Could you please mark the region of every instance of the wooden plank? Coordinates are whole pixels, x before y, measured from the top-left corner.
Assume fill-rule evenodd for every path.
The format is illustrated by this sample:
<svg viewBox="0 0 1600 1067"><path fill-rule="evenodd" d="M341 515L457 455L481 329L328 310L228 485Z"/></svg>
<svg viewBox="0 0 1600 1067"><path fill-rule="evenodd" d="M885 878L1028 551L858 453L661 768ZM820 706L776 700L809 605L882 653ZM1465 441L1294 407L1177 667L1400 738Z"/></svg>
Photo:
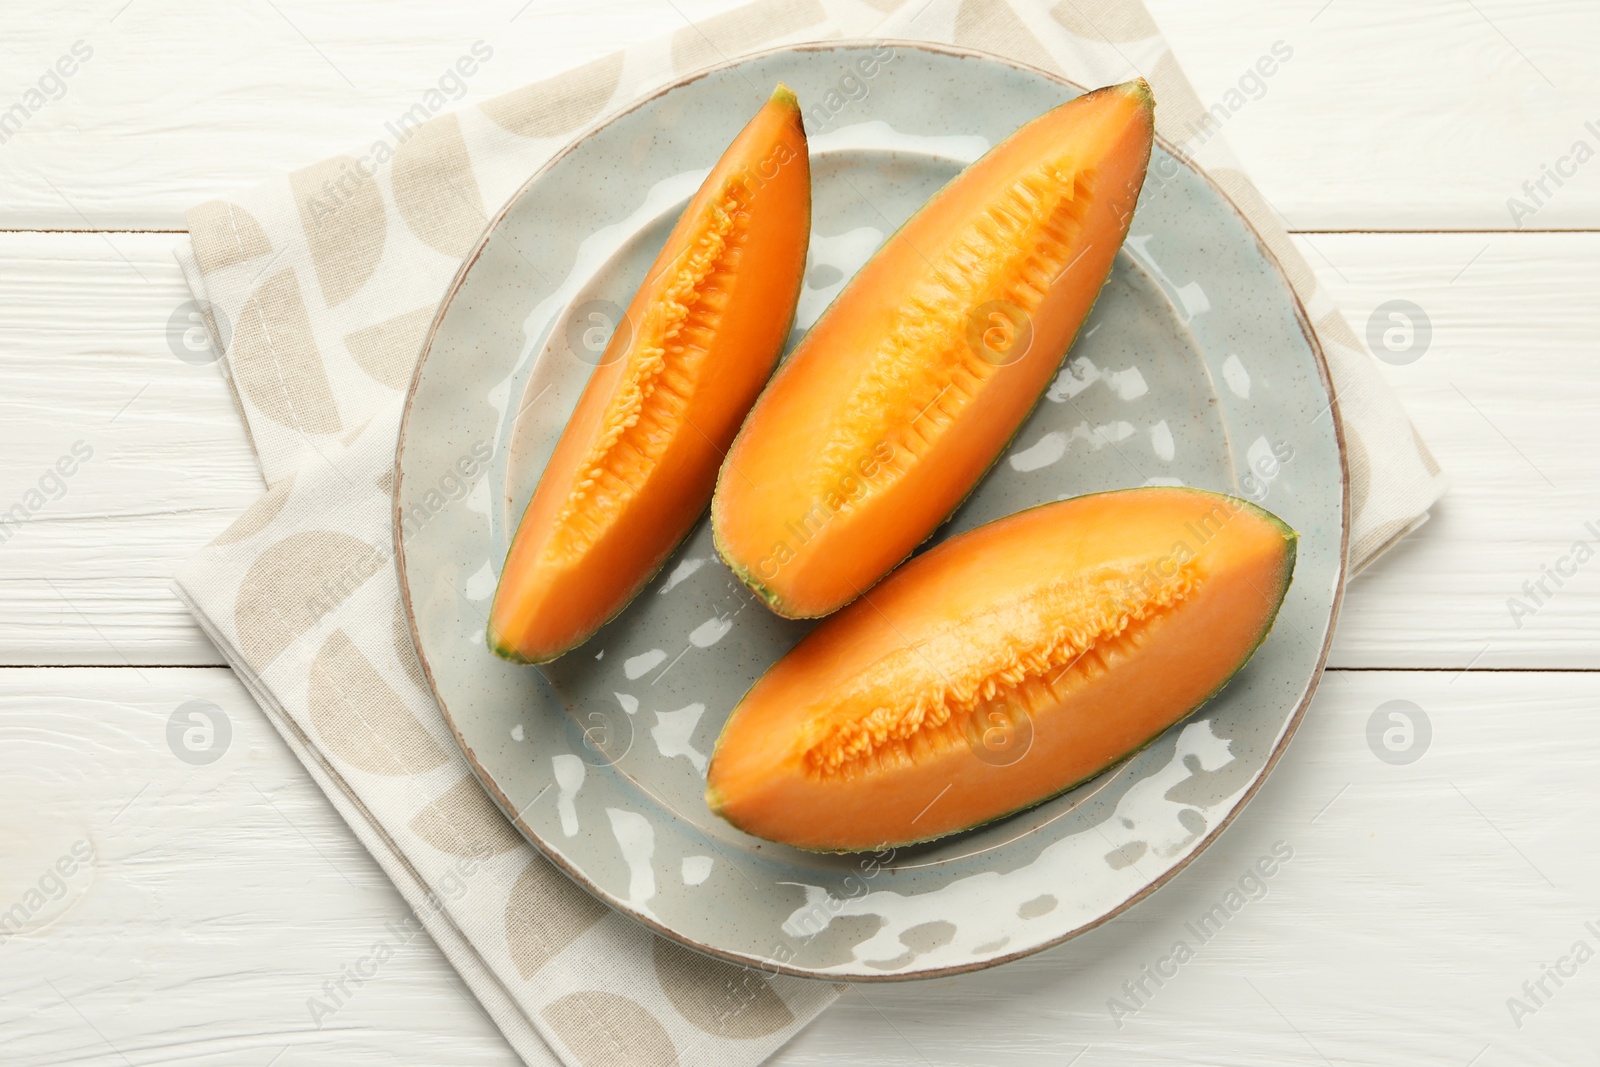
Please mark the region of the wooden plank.
<svg viewBox="0 0 1600 1067"><path fill-rule="evenodd" d="M161 0L106 6L80 2L9 15L0 62L13 75L0 96L0 111L20 100L79 40L94 53L64 84L64 95L41 106L0 149L0 229L175 228L194 204L383 136L384 123L413 104L475 40L487 42L495 56L467 83L461 101L474 102L595 57L613 48L660 37L737 1L601 0L595 3L393 0L380 20L356 2L207 5ZM1600 8L1580 0L1519 4L1512 0L1429 0L1401 5L1375 0L1227 0L1210 4L1155 0L1150 5L1206 103L1224 106L1225 131L1271 201L1296 228L1503 228L1513 225L1506 201L1583 138L1600 150L1599 113L1600 75L1589 54L1600 33ZM1600 163L1588 164L1521 224L1539 228L1600 227ZM1247 72L1281 39L1294 53L1259 89Z"/></svg>
<svg viewBox="0 0 1600 1067"><path fill-rule="evenodd" d="M1331 1062L1436 1065L1585 1062L1597 1038L1588 965L1534 1006L1522 989L1583 939L1594 952L1592 885L1600 874L1600 796L1589 786L1600 751L1600 673L1331 672L1295 740L1268 783L1218 843L1168 887L1077 943L966 978L854 990L776 1056L776 1065L973 1063L1106 1065L1223 1062L1249 1067ZM46 932L0 942L0 1026L11 1061L110 1067L153 1063L241 1064L276 1064L515 1063L431 945L420 940L397 954L320 1030L309 1024L305 1000L380 939L405 908L225 669L0 669L0 737L11 769L0 781L0 801L30 817L8 831L0 901L9 908L75 840L93 842L95 869L39 913ZM229 719L233 740L210 766L186 765L167 748L164 729L173 709L191 699L211 700ZM1385 763L1367 740L1372 714L1397 699L1414 724L1425 714L1432 732L1414 763ZM1203 945L1189 931L1277 841L1294 850ZM1134 1005L1122 986L1162 960L1183 939L1194 953L1118 1027L1106 1001ZM1513 996L1538 1008L1517 1027L1505 1002Z"/></svg>
<svg viewBox="0 0 1600 1067"><path fill-rule="evenodd" d="M8 1063L256 1065L441 1063L510 1066L520 1063L424 932L409 940L394 932L411 911L226 669L0 669L0 742L8 756L0 792L7 810L26 815L3 830L7 862L0 865L0 908L32 910L30 933L0 938L0 1023ZM179 759L166 741L170 716L189 701L206 701L226 718L232 736L216 761L199 767ZM329 1016L314 1022L307 1002L383 943L394 953ZM94 859L28 897L79 841Z"/></svg>
<svg viewBox="0 0 1600 1067"><path fill-rule="evenodd" d="M239 188L388 136L384 125L418 102L478 40L495 53L463 87L445 84L456 105L477 102L636 42L665 36L685 25L678 9L696 18L738 5L738 0L679 5L630 0L599 5L479 1L446 5L415 0L385 4L381 18L359 2L201 5L181 0L141 0L122 11L78 2L68 16L10 17L0 57L18 81L13 96L81 39L94 55L68 80L66 94L40 108L0 152L0 228L181 228L187 208Z"/></svg>
<svg viewBox="0 0 1600 1067"><path fill-rule="evenodd" d="M1555 168L1581 138L1591 153L1600 153L1600 72L1588 57L1600 33L1600 7L1580 0L1520 4L1513 0L1416 0L1401 5L1381 0L1228 0L1222 5L1150 0L1150 6L1206 106L1225 105L1223 130L1249 172L1292 229L1324 230L1570 228L1600 228L1600 162L1562 164L1574 176L1546 184L1537 204L1522 189L1523 181L1539 181L1545 164ZM1280 39L1295 53L1258 89L1249 71ZM1516 195L1536 211L1514 216L1506 201Z"/></svg>
<svg viewBox="0 0 1600 1067"><path fill-rule="evenodd" d="M1452 479L1452 489L1430 523L1351 586L1332 662L1346 667L1593 667L1600 658L1600 563L1591 564L1535 605L1521 589L1560 561L1591 519L1599 527L1600 454L1585 447L1600 416L1600 366L1590 357L1593 295L1600 287L1600 234L1302 235L1302 248L1361 335L1377 304L1407 298L1426 309L1433 329L1430 347L1417 362L1385 370ZM172 572L262 491L252 456L216 367L185 364L169 347L166 322L187 295L163 235L0 234L0 500L9 508L79 439L92 444L96 456L69 480L68 495L45 506L0 551L0 663L218 663L216 654L166 588ZM1513 618L1506 602L1514 596L1538 610Z"/></svg>
<svg viewBox="0 0 1600 1067"><path fill-rule="evenodd" d="M1600 366L1592 359L1595 297L1600 281L1600 234L1524 234L1390 235L1302 235L1302 248L1361 336L1375 308L1396 298L1422 306L1431 323L1432 343L1415 362L1383 368L1450 478L1451 487L1426 526L1351 583L1331 662L1360 667L1597 667L1600 655L1600 562L1581 563L1571 550L1580 539L1600 555L1600 453L1591 447L1600 418ZM1548 579L1553 568L1575 573Z"/></svg>
<svg viewBox="0 0 1600 1067"><path fill-rule="evenodd" d="M0 515L21 504L27 521L0 530L0 590L0 663L218 663L217 654L167 588L178 563L225 528L264 488L239 417L217 367L180 360L173 347L199 360L183 346L181 310L190 295L170 251L177 236L138 234L0 234ZM62 479L56 466L75 446L90 456ZM179 312L176 342L168 339L169 320Z"/></svg>

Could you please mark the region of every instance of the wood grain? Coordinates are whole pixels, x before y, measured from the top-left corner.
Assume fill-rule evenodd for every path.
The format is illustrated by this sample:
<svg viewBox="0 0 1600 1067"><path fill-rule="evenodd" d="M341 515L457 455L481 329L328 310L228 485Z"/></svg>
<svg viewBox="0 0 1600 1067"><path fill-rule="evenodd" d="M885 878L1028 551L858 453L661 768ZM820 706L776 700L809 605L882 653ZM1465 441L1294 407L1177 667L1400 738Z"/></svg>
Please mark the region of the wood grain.
<svg viewBox="0 0 1600 1067"><path fill-rule="evenodd" d="M1428 524L1350 584L1331 662L1343 667L1536 667L1593 669L1600 660L1600 560L1580 566L1570 553L1579 538L1600 552L1600 459L1594 429L1600 419L1600 366L1591 358L1596 286L1600 284L1600 234L1495 234L1405 235L1301 235L1300 243L1359 334L1365 335L1372 309L1389 299L1409 299L1423 308L1432 322L1432 344L1414 363L1383 368L1452 483ZM1544 569L1558 566L1576 575L1549 581ZM1544 581L1530 599L1523 584ZM1530 610L1511 611L1512 597Z"/></svg>
<svg viewBox="0 0 1600 1067"><path fill-rule="evenodd" d="M1578 0L1520 4L1513 0L1415 0L1401 5L1381 0L1232 0L1219 4L1153 0L1149 5L1205 104L1236 105L1222 128L1250 175L1293 230L1600 228L1600 161L1591 160L1560 186L1550 181L1535 214L1514 219L1506 203L1528 179L1536 180L1580 139L1600 153L1600 72L1590 58L1600 35L1600 7ZM1295 52L1268 80L1259 99L1228 97L1261 56L1279 39Z"/></svg>
<svg viewBox="0 0 1600 1067"><path fill-rule="evenodd" d="M179 562L218 533L265 489L240 420L216 365L188 363L174 354L168 322L190 297L171 252L175 235L125 234L0 234L0 514L26 500L78 441L93 453L65 482L64 495L41 502L0 546L0 663L220 663L218 656L167 588Z"/></svg>
<svg viewBox="0 0 1600 1067"><path fill-rule="evenodd" d="M1590 963L1517 1029L1505 1003L1580 938L1600 947L1583 923L1600 920L1588 889L1600 875L1600 796L1588 785L1600 753L1600 674L1332 672L1272 779L1215 846L1152 898L1071 945L971 977L851 991L773 1061L791 1067L840 1063L903 1065L994 1063L1102 1065L1219 1062L1245 1067L1334 1062L1459 1067L1490 1046L1481 1063L1582 1063L1597 1038ZM225 669L0 669L0 736L11 770L0 779L0 802L31 817L4 830L13 861L0 867L0 907L9 907L75 839L94 842L95 871L73 880L74 903L44 912L45 930L0 941L0 1024L7 1063L258 1065L438 1063L509 1065L516 1061L425 938L402 949L319 1030L310 1023L306 1000L380 940L405 907ZM208 699L229 718L233 739L217 762L196 768L167 749L166 722L181 703ZM1367 743L1368 720L1382 704L1409 700L1432 724L1425 755L1407 766L1380 762ZM1185 930L1281 840L1294 853L1205 945ZM1106 1003L1161 956L1183 938L1196 954L1119 1029Z"/></svg>
<svg viewBox="0 0 1600 1067"><path fill-rule="evenodd" d="M466 84L462 101L478 101L737 4L737 0L560 2L392 0L379 17L357 0L198 6L183 0L140 0L131 6L78 0L12 22L0 38L0 61L11 75L0 96L3 111L79 40L94 54L0 151L0 229L181 228L184 211L197 203L375 139L477 39L494 48L494 58ZM1511 229L1506 200L1583 137L1600 149L1600 133L1586 133L1585 122L1600 122L1600 72L1591 57L1600 32L1600 8L1581 0L1520 4L1512 0L1426 0L1400 5L1382 0L1230 0L1209 4L1156 0L1150 5L1205 102L1229 107L1225 132L1272 204L1298 229ZM1600 228L1600 162L1591 162L1534 215L1519 221L1533 228ZM1281 39L1294 56L1250 95L1228 97L1259 58Z"/></svg>
<svg viewBox="0 0 1600 1067"><path fill-rule="evenodd" d="M20 903L77 840L93 844L94 864L75 872L60 903L45 896L32 933L0 938L0 1063L126 1066L171 1063L292 1067L296 1064L393 1065L401 1049L407 1062L511 1066L520 1063L425 933L408 940L394 932L410 909L226 669L0 669L0 742L8 767L0 779L0 804L27 817L1 828L0 909ZM232 737L216 762L196 767L177 758L167 744L167 722L180 705L207 700L227 718ZM393 954L328 1017L314 1020L307 1002L384 942Z"/></svg>

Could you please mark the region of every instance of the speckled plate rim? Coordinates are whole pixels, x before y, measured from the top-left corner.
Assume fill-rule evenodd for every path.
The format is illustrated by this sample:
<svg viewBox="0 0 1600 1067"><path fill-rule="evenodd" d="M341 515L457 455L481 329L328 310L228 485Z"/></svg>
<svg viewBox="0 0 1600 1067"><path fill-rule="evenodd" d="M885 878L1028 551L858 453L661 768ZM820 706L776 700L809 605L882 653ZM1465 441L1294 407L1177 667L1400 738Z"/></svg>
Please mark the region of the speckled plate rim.
<svg viewBox="0 0 1600 1067"><path fill-rule="evenodd" d="M529 189L589 137L619 119L676 90L714 74L776 54L826 52L875 44L990 62L1041 77L1083 94L1088 88L1051 71L987 51L926 41L892 38L842 38L765 49L707 67L663 85L625 107L610 111L569 141L527 179L490 218L445 291L426 334L405 399L395 450L393 508L394 560L408 631L428 685L442 716L482 787L519 833L572 880L596 898L662 936L707 955L770 973L838 983L841 977L707 945L650 916L638 912L588 879L583 872L540 838L480 762L440 692L420 639L408 580L400 500L408 426L423 372L442 322L498 227ZM873 975L851 975L850 983L891 983L948 977L983 970L1030 956L1079 937L1127 911L1175 878L1218 839L1260 790L1287 749L1319 687L1329 655L1349 574L1350 503L1348 455L1338 400L1320 340L1281 262L1234 199L1194 160L1158 133L1154 142L1207 184L1255 239L1261 258L1274 269L1313 357L1332 421L1338 459L1340 496L1340 544L1325 636L1304 692L1257 775L1237 801L1187 855L1135 893L1097 917L1058 936L1000 955L964 964Z"/></svg>

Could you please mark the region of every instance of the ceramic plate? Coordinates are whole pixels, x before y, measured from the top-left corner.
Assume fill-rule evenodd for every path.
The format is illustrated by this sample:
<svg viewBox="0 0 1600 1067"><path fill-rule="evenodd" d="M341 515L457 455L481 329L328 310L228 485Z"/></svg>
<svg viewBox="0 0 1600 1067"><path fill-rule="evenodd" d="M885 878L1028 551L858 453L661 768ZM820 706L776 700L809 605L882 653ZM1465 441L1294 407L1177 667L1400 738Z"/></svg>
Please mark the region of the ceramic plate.
<svg viewBox="0 0 1600 1067"><path fill-rule="evenodd" d="M1230 202L1182 159L1159 146L1127 241L1097 306L1034 415L940 538L1041 502L1127 485L1182 484L1249 496L1276 512L1301 532L1297 574L1270 639L1219 697L1118 769L1030 811L933 844L875 855L813 855L745 836L711 815L702 799L704 771L722 723L746 688L813 625L775 618L719 562L703 522L630 608L583 647L540 669L508 665L485 650L484 624L510 534L609 333L681 209L727 144L780 80L795 88L806 110L815 178L813 232L797 337L888 234L963 167L1024 122L1083 91L1047 75L987 57L910 43L812 46L757 55L675 85L588 133L535 175L493 222L443 302L413 384L397 457L396 552L415 641L440 706L490 794L529 839L596 896L663 933L709 953L795 975L898 980L980 968L1044 948L1102 922L1161 885L1210 843L1258 787L1292 732L1318 678L1342 587L1345 515L1344 472L1322 357L1280 269ZM463 477L485 455L487 473L468 494Z"/></svg>

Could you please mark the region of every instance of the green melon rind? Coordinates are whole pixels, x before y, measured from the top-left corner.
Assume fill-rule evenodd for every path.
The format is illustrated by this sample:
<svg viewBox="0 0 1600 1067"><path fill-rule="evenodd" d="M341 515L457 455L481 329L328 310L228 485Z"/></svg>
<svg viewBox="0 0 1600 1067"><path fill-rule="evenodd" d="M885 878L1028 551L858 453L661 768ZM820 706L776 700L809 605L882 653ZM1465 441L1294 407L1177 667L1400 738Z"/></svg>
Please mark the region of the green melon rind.
<svg viewBox="0 0 1600 1067"><path fill-rule="evenodd" d="M789 842L778 842L803 851L824 854L844 854L881 851L886 848L900 848L923 844L983 827L1041 805L1091 780L1117 764L1137 755L1154 743L1169 730L1189 718L1218 695L1248 663L1270 634L1291 586L1298 554L1299 533L1275 514L1243 498L1187 486L1159 487L1164 491L1193 493L1231 502L1276 528L1285 541L1286 550L1281 570L1282 584L1277 600L1257 636L1232 670L1215 688L1162 729L1131 750L1112 759L1087 775L1064 785L1060 789L1006 811L972 823L913 840L856 848L833 848L795 845ZM723 811L723 799L718 791L708 784L704 797L711 812L743 832L751 833ZM711 758L713 763L738 709L736 704L735 714L729 716L718 735ZM1101 491L1070 498L1075 500L1096 496L1139 491L1140 487ZM1012 514L1019 515L1038 508L1052 506L1063 501L1049 501ZM759 681L759 677L741 698L739 705Z"/></svg>
<svg viewBox="0 0 1600 1067"><path fill-rule="evenodd" d="M501 658L520 665L538 665L551 662L586 643L597 633L626 610L650 584L695 531L701 520L697 518L663 556L657 564L643 576L635 589L624 599L616 610L591 630L567 646L541 658L528 657L503 642L497 641L486 624L485 630L485 644L492 653ZM794 112L801 131L802 143L807 144L803 114L796 95L786 84L780 82L768 100L785 104ZM809 195L805 202L805 231L808 256L813 204ZM800 293L797 288L796 300L790 309L788 321L782 335L785 339L792 331ZM516 535L526 514L524 509L510 543L515 544ZM800 269L803 277L806 256L802 256ZM714 486L720 484L721 466ZM713 523L713 538L715 542L715 531Z"/></svg>

